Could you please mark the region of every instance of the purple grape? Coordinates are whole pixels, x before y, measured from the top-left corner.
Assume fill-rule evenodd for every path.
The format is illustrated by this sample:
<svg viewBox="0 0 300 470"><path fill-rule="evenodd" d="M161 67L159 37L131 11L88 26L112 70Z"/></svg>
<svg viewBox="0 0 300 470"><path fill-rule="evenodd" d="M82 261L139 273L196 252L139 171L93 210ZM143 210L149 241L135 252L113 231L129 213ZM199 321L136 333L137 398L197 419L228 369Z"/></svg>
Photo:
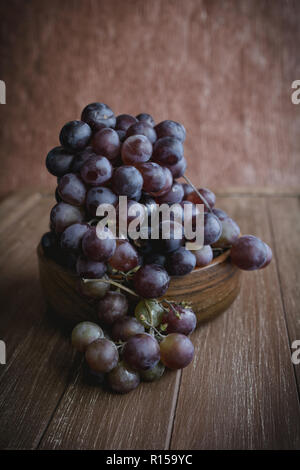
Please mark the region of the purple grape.
<svg viewBox="0 0 300 470"><path fill-rule="evenodd" d="M105 338L100 338L89 344L86 350L85 354L85 358L87 363L91 370L97 372L101 372L105 373L109 372L117 366L118 360L118 352L116 347L113 342Z"/></svg>
<svg viewBox="0 0 300 470"><path fill-rule="evenodd" d="M166 270L160 266L154 264L150 265L150 264L142 267L138 270L133 279L136 292L141 296L145 298L156 298L164 295L169 287L169 283L170 279L168 274Z"/></svg>
<svg viewBox="0 0 300 470"><path fill-rule="evenodd" d="M96 102L88 105L83 109L81 117L82 121L86 122L94 131L98 130L104 127L115 127L116 121L115 115L111 109L107 105L103 103Z"/></svg>
<svg viewBox="0 0 300 470"><path fill-rule="evenodd" d="M165 137L158 139L154 145L152 160L162 165L174 165L178 163L183 157L183 147L181 142L177 139L173 137Z"/></svg>
<svg viewBox="0 0 300 470"><path fill-rule="evenodd" d="M92 186L98 186L109 181L112 177L113 169L111 164L107 158L102 156L91 155L86 161L81 168L80 174L84 182Z"/></svg>
<svg viewBox="0 0 300 470"><path fill-rule="evenodd" d="M91 216L95 217L98 206L102 204L108 204L116 206L118 202L118 198L114 192L110 189L102 186L92 187L87 193L86 200L86 207L88 212Z"/></svg>
<svg viewBox="0 0 300 470"><path fill-rule="evenodd" d="M162 320L162 324L166 325L165 333L180 333L186 335L188 335L193 332L196 327L197 319L195 314L191 308L184 307L180 305L172 304L172 308L170 305L167 313L165 313Z"/></svg>
<svg viewBox="0 0 300 470"><path fill-rule="evenodd" d="M60 132L59 138L61 145L67 149L75 152L84 149L87 145L90 139L92 134L92 130L87 123L82 121L75 120L71 121L64 125Z"/></svg>
<svg viewBox="0 0 300 470"><path fill-rule="evenodd" d="M126 132L128 128L137 122L137 119L134 117L128 114L122 114L116 117L116 128L117 130L121 130Z"/></svg>
<svg viewBox="0 0 300 470"><path fill-rule="evenodd" d="M55 205L52 209L50 213L50 221L52 226L56 233L61 233L69 226L76 223L82 223L84 220L84 213L82 209L64 202L60 202Z"/></svg>
<svg viewBox="0 0 300 470"><path fill-rule="evenodd" d="M195 204L204 204L206 209L206 210L211 209L214 207L216 201L216 197L214 193L208 189L206 188L199 188L198 191L205 199L207 203L208 204L205 204L195 191L191 192L187 197L187 200L192 202Z"/></svg>
<svg viewBox="0 0 300 470"><path fill-rule="evenodd" d="M108 228L105 227L103 231L107 236L107 238L101 239L98 236L95 227L91 227L89 231L85 234L82 240L82 247L84 255L88 258L94 261L106 261L111 258L115 251L116 247L116 241L113 237L113 235Z"/></svg>
<svg viewBox="0 0 300 470"><path fill-rule="evenodd" d="M143 190L148 193L156 193L162 190L165 186L167 182L167 175L164 170L161 166L153 162L147 162L145 163L140 163L137 167L141 174L143 178Z"/></svg>
<svg viewBox="0 0 300 470"><path fill-rule="evenodd" d="M182 186L182 184L175 182L174 183L169 191L165 194L161 196L155 198L157 204L161 204L165 203L170 204L180 203L182 201L184 192Z"/></svg>
<svg viewBox="0 0 300 470"><path fill-rule="evenodd" d="M98 279L103 277L107 270L107 266L104 262L96 261L91 260L81 255L81 256L78 257L76 264L76 271L79 277L86 279Z"/></svg>
<svg viewBox="0 0 300 470"><path fill-rule="evenodd" d="M140 261L139 256L136 249L130 244L128 240L117 240L116 243L117 244L116 249L113 255L109 260L110 266L115 269L122 272L127 272L133 269L138 266Z"/></svg>
<svg viewBox="0 0 300 470"><path fill-rule="evenodd" d="M186 133L184 126L177 122L170 120L165 120L156 125L155 128L158 138L159 139L165 137L172 137L177 139L182 142L184 142L185 141Z"/></svg>
<svg viewBox="0 0 300 470"><path fill-rule="evenodd" d="M166 194L171 190L173 182L173 177L171 171L166 167L161 167L165 175L165 183L161 190L160 190L157 192L150 192L149 194L154 197L158 197L162 196Z"/></svg>
<svg viewBox="0 0 300 470"><path fill-rule="evenodd" d="M86 188L83 182L76 174L72 173L68 173L60 178L58 185L58 191L60 195L64 202L77 206L81 206L84 204L86 196Z"/></svg>
<svg viewBox="0 0 300 470"><path fill-rule="evenodd" d="M106 282L102 282L108 280L108 278L105 274L102 278L85 278L90 280L86 281L82 279L77 283L77 289L80 295L85 298L92 299L99 299L104 297L110 288L110 284Z"/></svg>
<svg viewBox="0 0 300 470"><path fill-rule="evenodd" d="M150 114L144 113L142 113L136 116L137 120L142 122L146 122L151 125L154 126L155 124L154 120Z"/></svg>
<svg viewBox="0 0 300 470"><path fill-rule="evenodd" d="M128 303L125 295L119 292L114 291L110 291L98 302L97 312L99 320L104 323L108 325L112 325L113 323L118 322L121 318L125 317L128 310Z"/></svg>
<svg viewBox="0 0 300 470"><path fill-rule="evenodd" d="M110 128L103 128L96 132L97 133L93 136L92 143L92 147L96 154L105 156L107 159L112 160L116 159L120 153L120 141L118 133L114 130Z"/></svg>
<svg viewBox="0 0 300 470"><path fill-rule="evenodd" d="M140 333L144 333L145 329L143 325L135 318L130 316L125 316L113 324L112 331L112 338L116 341L127 341L130 337Z"/></svg>
<svg viewBox="0 0 300 470"><path fill-rule="evenodd" d="M170 165L166 165L166 166L171 172L174 179L175 179L179 178L183 176L185 172L187 167L187 163L185 158L184 157L175 164Z"/></svg>
<svg viewBox="0 0 300 470"><path fill-rule="evenodd" d="M217 242L213 244L214 247L219 248L225 248L231 246L238 238L240 234L240 229L239 227L234 220L228 217L221 221L222 228L222 232L220 237Z"/></svg>
<svg viewBox="0 0 300 470"><path fill-rule="evenodd" d="M131 199L138 194L139 194L142 189L143 183L143 179L141 173L133 166L129 166L125 165L115 169L113 174L112 181L112 188L115 193L119 195L123 195L128 197Z"/></svg>
<svg viewBox="0 0 300 470"><path fill-rule="evenodd" d="M264 266L267 260L269 254L266 245L263 241L256 237L251 235L245 235L237 239L231 249L230 253L232 262L239 268L245 270L253 270L258 269Z"/></svg>
<svg viewBox="0 0 300 470"><path fill-rule="evenodd" d="M109 372L108 377L108 383L110 387L114 392L124 394L129 392L138 387L140 383L140 378L138 373L132 370L126 365L121 361L113 370Z"/></svg>
<svg viewBox="0 0 300 470"><path fill-rule="evenodd" d="M136 370L146 370L155 366L159 362L160 356L160 350L159 345L155 338L149 334L145 333L141 333L130 337L123 347L123 357L125 362L131 367Z"/></svg>
<svg viewBox="0 0 300 470"><path fill-rule="evenodd" d="M75 224L68 226L64 231L61 236L60 243L62 250L69 250L77 254L81 252L82 239L85 234L90 228L88 224L75 223Z"/></svg>
<svg viewBox="0 0 300 470"><path fill-rule="evenodd" d="M204 245L201 249L193 251L194 256L195 254L196 260L196 266L198 267L202 267L206 266L212 262L213 258L213 251L210 245Z"/></svg>
<svg viewBox="0 0 300 470"><path fill-rule="evenodd" d="M266 248L267 254L266 259L262 266L259 268L262 269L269 265L272 259L272 251L270 247L265 243L264 244Z"/></svg>
<svg viewBox="0 0 300 470"><path fill-rule="evenodd" d="M168 255L166 265L167 270L170 275L179 276L185 275L192 271L196 265L196 259L193 253L185 248L181 247Z"/></svg>
<svg viewBox="0 0 300 470"><path fill-rule="evenodd" d="M220 220L222 221L229 217L226 212L222 210L217 208L213 208L212 211L219 219Z"/></svg>
<svg viewBox="0 0 300 470"><path fill-rule="evenodd" d="M46 161L46 166L48 171L53 175L58 177L62 176L70 171L74 157L74 155L70 153L62 147L55 147L47 154Z"/></svg>
<svg viewBox="0 0 300 470"><path fill-rule="evenodd" d="M205 213L204 216L204 245L210 245L216 242L217 242L221 235L222 231L222 224L220 220L212 213Z"/></svg>
<svg viewBox="0 0 300 470"><path fill-rule="evenodd" d="M139 371L140 378L144 381L147 382L152 382L160 379L164 373L165 371L165 366L160 362L158 362L155 366L151 368L144 371Z"/></svg>
<svg viewBox="0 0 300 470"><path fill-rule="evenodd" d="M122 146L122 158L123 162L127 165L135 165L140 163L147 162L151 158L152 152L152 144L145 135L132 135L127 137Z"/></svg>
<svg viewBox="0 0 300 470"><path fill-rule="evenodd" d="M140 121L136 123L129 127L126 133L126 139L131 136L136 135L143 135L147 137L149 141L153 144L157 141L157 137L156 133L152 125L145 121ZM151 149L151 154L152 152L152 147Z"/></svg>
<svg viewBox="0 0 300 470"><path fill-rule="evenodd" d="M72 346L80 352L85 352L87 348L90 344L96 340L104 337L104 333L100 326L96 324L91 322L86 321L78 324L75 327L72 331L71 338Z"/></svg>
<svg viewBox="0 0 300 470"><path fill-rule="evenodd" d="M170 369L180 369L185 367L190 364L193 358L194 354L194 347L190 339L186 336L182 334L178 333L172 333L168 335L161 341L160 346L161 361L164 365Z"/></svg>

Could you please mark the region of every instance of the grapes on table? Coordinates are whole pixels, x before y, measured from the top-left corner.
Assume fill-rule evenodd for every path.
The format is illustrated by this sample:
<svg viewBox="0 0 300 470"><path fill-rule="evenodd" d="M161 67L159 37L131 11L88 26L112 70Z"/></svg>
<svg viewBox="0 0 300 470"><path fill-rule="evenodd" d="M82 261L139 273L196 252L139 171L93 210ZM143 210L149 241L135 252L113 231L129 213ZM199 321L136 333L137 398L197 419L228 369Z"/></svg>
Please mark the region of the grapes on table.
<svg viewBox="0 0 300 470"><path fill-rule="evenodd" d="M60 145L51 149L46 158L46 169L58 180L55 194L56 204L50 211L50 230L41 237L41 248L45 256L65 269L75 282L77 293L93 309L95 322L85 321L76 325L71 334L71 342L74 348L85 355L86 369L94 384L107 386L112 392L124 394L133 390L142 382L153 382L161 378L166 369L180 369L190 365L194 355L194 348L189 335L196 329L197 317L187 299L179 303L167 298L168 288L173 276L185 276L196 268L208 269L214 258L225 252L231 256L226 259L240 269L249 271L265 268L272 260L272 250L265 242L252 235L242 235L243 228L223 210L216 206L216 195L210 189L193 185L186 174L187 161L184 155L185 128L180 122L165 120L156 124L149 113L115 115L112 109L104 103L96 102L87 105L82 111L80 120L72 120L65 124L59 134ZM194 232L200 208L196 204L204 205L204 244L201 249L190 251L186 249L183 228L175 232L177 221L190 224ZM102 205L111 205L116 214L116 234L100 224L106 216L96 210ZM158 209L159 204L172 205L177 203L177 208L166 222ZM152 237L154 229L150 222L155 215L158 228L158 237ZM130 229L135 226L140 231L137 237ZM128 196L124 206L119 196ZM171 229L166 239L166 225Z"/></svg>

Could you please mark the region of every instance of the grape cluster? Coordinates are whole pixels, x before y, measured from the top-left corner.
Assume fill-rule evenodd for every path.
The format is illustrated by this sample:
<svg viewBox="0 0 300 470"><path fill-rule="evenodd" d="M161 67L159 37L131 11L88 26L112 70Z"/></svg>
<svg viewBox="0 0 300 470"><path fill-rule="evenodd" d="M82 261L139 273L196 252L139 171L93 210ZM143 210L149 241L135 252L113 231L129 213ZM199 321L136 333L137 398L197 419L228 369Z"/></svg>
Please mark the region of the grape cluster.
<svg viewBox="0 0 300 470"><path fill-rule="evenodd" d="M164 368L182 368L189 364L193 355L193 346L188 336L196 326L196 317L191 308L170 302L166 304L154 300L166 294L171 276L181 276L211 263L214 257L229 249L232 262L241 269L250 270L264 268L272 259L272 250L263 241L251 235L241 236L238 224L223 211L215 207L216 197L208 188L195 188L185 174L186 164L183 147L186 135L184 126L174 121L166 120L156 125L152 117L145 113L134 116L126 114L117 115L104 103L91 103L83 109L81 119L68 122L59 133L60 146L51 149L46 158L46 166L49 172L57 178L56 203L50 214L50 231L43 235L41 245L46 256L78 275L78 292L95 305L101 326L87 322L77 325L72 334L72 341L77 350L84 352L90 371L100 380L103 374L108 374L108 383L113 391L126 392L136 387L141 380L154 380L163 374ZM133 203L140 203L140 214L150 219L157 204L179 204L183 221L184 206L190 204L193 229L198 211L197 204L204 204L204 247L196 251L187 251L183 232L181 239L174 237L175 225L171 220L170 240L162 239L163 222L159 222L159 239L151 239L151 224L147 231L148 237L116 239L107 227L103 229L105 237L99 237L96 229L98 205L113 204L119 216L119 196L127 196L128 210ZM115 290L116 283L111 280L117 276L124 291ZM128 226L132 219L128 214L125 222ZM135 317L130 313L135 306ZM178 181L183 176L185 183ZM106 332L109 327L110 337Z"/></svg>

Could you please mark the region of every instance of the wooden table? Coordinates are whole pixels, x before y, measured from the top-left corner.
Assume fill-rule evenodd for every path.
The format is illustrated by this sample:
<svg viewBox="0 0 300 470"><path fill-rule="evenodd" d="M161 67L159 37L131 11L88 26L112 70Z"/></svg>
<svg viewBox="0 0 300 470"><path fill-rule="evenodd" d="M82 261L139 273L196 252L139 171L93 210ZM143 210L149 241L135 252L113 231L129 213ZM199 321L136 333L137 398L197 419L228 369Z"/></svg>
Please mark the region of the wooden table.
<svg viewBox="0 0 300 470"><path fill-rule="evenodd" d="M195 361L182 372L169 372L157 383L143 384L135 391L125 396L112 395L86 383L83 377L81 359L73 353L68 337L56 328L45 315L45 307L38 279L36 247L43 232L47 230L50 208L54 204L53 197L42 193L15 193L0 204L1 229L1 304L0 339L5 341L7 349L7 365L0 365L0 448L52 449L300 449L300 411L299 400L300 366L291 362L291 343L300 337L300 314L299 251L300 227L298 194L289 191L280 193L269 190L263 190L250 193L242 189L222 193L217 205L230 213L239 223L243 233L252 233L264 239L273 248L274 260L266 270L250 273L243 273L241 293L231 308L212 322L198 328L193 335L196 350Z"/></svg>

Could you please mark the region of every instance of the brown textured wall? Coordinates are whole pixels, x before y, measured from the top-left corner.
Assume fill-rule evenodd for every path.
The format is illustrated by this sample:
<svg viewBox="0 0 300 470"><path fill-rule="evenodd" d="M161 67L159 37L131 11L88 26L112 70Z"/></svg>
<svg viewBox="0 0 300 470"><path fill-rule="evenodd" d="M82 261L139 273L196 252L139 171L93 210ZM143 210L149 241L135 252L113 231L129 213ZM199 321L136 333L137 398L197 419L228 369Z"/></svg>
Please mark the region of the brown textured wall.
<svg viewBox="0 0 300 470"><path fill-rule="evenodd" d="M151 113L157 121L168 118L181 121L187 128L186 154L189 165L188 173L194 181L204 186L223 187L230 185L266 185L295 186L299 184L300 126L300 106L291 104L291 81L300 78L299 29L300 1L272 1L250 0L233 1L167 0L0 0L1 45L0 79L5 80L7 88L7 105L0 105L1 181L0 195L25 186L54 187L54 179L45 170L44 161L47 150L56 145L60 128L66 121L78 118L84 105L93 101L104 101L118 113L128 112L134 114L145 111Z"/></svg>

